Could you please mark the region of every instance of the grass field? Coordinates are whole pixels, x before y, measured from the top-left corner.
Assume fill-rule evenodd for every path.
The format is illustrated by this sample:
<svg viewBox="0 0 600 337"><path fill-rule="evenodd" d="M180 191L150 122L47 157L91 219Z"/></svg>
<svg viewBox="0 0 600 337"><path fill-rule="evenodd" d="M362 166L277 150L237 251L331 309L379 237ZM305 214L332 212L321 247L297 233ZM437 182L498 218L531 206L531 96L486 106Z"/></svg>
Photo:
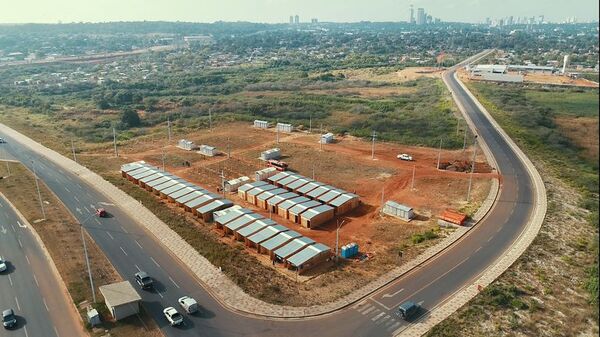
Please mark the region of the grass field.
<svg viewBox="0 0 600 337"><path fill-rule="evenodd" d="M534 104L551 109L555 113L559 115L582 117L598 117L598 103L599 99L598 90L539 90L526 90L525 95L526 99L532 100Z"/></svg>

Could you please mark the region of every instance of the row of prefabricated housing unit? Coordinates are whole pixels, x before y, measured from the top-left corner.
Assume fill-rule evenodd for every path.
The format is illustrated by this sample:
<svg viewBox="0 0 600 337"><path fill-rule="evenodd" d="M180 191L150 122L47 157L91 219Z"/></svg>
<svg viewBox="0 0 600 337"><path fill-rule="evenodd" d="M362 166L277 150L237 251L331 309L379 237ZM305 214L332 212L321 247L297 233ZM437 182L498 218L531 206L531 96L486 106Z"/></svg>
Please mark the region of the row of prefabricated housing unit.
<svg viewBox="0 0 600 337"><path fill-rule="evenodd" d="M276 130L282 132L290 133L293 132L293 127L291 124L283 123L277 123L276 126ZM270 123L267 121L258 120L254 120L254 127L266 129L270 127Z"/></svg>
<svg viewBox="0 0 600 337"><path fill-rule="evenodd" d="M332 219L336 215L341 215L357 207L361 201L357 195L325 184L297 174L285 171L266 178L266 181L258 181L240 186L238 190L238 197L262 209L266 210L307 228L314 228Z"/></svg>
<svg viewBox="0 0 600 337"><path fill-rule="evenodd" d="M181 207L207 222L215 220L217 228L222 228L225 234L233 234L234 238L245 242L248 247L256 247L260 253L268 253L273 260L281 261L289 268L296 269L301 273L330 258L331 254L331 249L284 227L249 210L241 208L218 194L212 193L183 179L141 161L122 165L121 170L122 176L150 192L164 199Z"/></svg>

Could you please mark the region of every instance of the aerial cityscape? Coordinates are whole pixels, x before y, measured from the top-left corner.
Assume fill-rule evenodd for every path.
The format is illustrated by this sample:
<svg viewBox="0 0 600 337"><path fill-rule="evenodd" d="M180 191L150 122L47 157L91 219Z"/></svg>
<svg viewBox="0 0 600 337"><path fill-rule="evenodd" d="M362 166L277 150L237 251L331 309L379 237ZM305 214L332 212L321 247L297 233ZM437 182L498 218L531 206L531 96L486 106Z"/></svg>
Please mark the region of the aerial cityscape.
<svg viewBox="0 0 600 337"><path fill-rule="evenodd" d="M519 2L417 0L410 2L348 0L344 2L242 0L150 2L138 5L111 0L83 5L73 0L22 0L0 12L0 308L3 326L0 335L29 337L290 336L373 337L551 336L596 336L600 333L598 296L599 192L599 29L597 1L579 0L569 5L539 1Z"/></svg>

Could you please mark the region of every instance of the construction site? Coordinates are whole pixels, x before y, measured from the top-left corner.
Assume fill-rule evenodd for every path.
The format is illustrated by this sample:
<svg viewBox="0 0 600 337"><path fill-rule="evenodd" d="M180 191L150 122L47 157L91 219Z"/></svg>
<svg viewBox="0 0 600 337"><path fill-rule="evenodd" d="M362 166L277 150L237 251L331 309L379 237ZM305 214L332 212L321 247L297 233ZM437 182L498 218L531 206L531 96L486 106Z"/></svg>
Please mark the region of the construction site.
<svg viewBox="0 0 600 337"><path fill-rule="evenodd" d="M496 173L486 162L481 150L473 152L472 146L453 151L432 148L404 146L390 143L366 141L355 137L297 131L289 124L270 125L256 120L254 124L238 122L206 131L171 135L171 140L157 139L139 140L120 149L120 156L129 163L121 168L122 176L166 201L165 206L178 208L195 216L200 223L210 225L227 244L241 243L260 261L290 275L296 273L314 276L338 254L356 262L387 255L398 249L398 238L410 239L411 235L438 229L449 222L442 217L451 209L467 218L487 195ZM409 153L412 161L399 160L399 153ZM356 253L348 253L352 244ZM453 225L465 225L459 221Z"/></svg>

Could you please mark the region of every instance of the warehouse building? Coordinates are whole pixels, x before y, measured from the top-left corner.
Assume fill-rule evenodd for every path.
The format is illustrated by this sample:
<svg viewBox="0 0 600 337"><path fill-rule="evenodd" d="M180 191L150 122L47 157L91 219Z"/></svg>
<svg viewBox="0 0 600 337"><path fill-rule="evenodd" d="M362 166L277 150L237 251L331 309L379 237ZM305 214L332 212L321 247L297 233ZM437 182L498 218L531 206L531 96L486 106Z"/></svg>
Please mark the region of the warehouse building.
<svg viewBox="0 0 600 337"><path fill-rule="evenodd" d="M256 206L261 209L268 210L268 206L267 201L271 198L277 195L288 193L287 190L280 188L277 188L270 190L262 193L256 196Z"/></svg>
<svg viewBox="0 0 600 337"><path fill-rule="evenodd" d="M261 152L260 159L261 159L265 161L272 159L276 159L274 160L281 158L281 153L279 148L275 148L271 149Z"/></svg>
<svg viewBox="0 0 600 337"><path fill-rule="evenodd" d="M118 321L122 319L139 313L139 305L141 298L136 291L128 281L124 281L116 283L100 286L99 289L104 298L105 304L114 319Z"/></svg>
<svg viewBox="0 0 600 337"><path fill-rule="evenodd" d="M291 133L293 131L293 127L291 124L283 123L277 123L276 127L279 132Z"/></svg>
<svg viewBox="0 0 600 337"><path fill-rule="evenodd" d="M267 200L267 210L271 213L273 213L277 214L278 210L277 206L284 201L298 197L299 197L299 195L295 193L291 192L288 192L274 196L271 198Z"/></svg>
<svg viewBox="0 0 600 337"><path fill-rule="evenodd" d="M229 200L225 199L221 199L217 200L214 200L211 202L195 209L195 214L206 222L212 222L213 218L213 212L221 210L233 206L233 202Z"/></svg>
<svg viewBox="0 0 600 337"><path fill-rule="evenodd" d="M306 247L293 255L287 258L285 263L288 268L296 269L300 275L321 263L326 261L330 259L331 255L331 249L327 246L320 243L315 244L306 246Z"/></svg>
<svg viewBox="0 0 600 337"><path fill-rule="evenodd" d="M249 190L246 193L246 201L254 205L257 205L257 196L264 192L277 189L277 187L273 185L269 184L264 184L266 185L259 186Z"/></svg>
<svg viewBox="0 0 600 337"><path fill-rule="evenodd" d="M255 187L268 185L268 183L264 181L255 181L257 182L247 183L239 187L238 188L237 192L239 197L243 200L247 200L247 192Z"/></svg>
<svg viewBox="0 0 600 337"><path fill-rule="evenodd" d="M277 225L277 223L270 219L259 219L242 228L238 230L234 233L234 237L238 240L244 240L248 237L268 227Z"/></svg>
<svg viewBox="0 0 600 337"><path fill-rule="evenodd" d="M334 210L332 206L326 205L322 205L310 209L302 213L300 216L301 217L300 222L301 225L307 228L315 228L324 223L330 220L334 217Z"/></svg>
<svg viewBox="0 0 600 337"><path fill-rule="evenodd" d="M263 181L270 177L274 175L278 172L276 168L274 167L267 167L267 168L256 171L255 172L255 181Z"/></svg>
<svg viewBox="0 0 600 337"><path fill-rule="evenodd" d="M394 201L388 200L384 205L382 209L383 213L403 220L405 221L409 221L414 218L414 212L412 208L408 206L400 204Z"/></svg>
<svg viewBox="0 0 600 337"><path fill-rule="evenodd" d="M250 214L255 213L248 209L240 207L233 206L233 207L220 211L214 213L214 218L215 226L219 229L223 229L225 225L237 219L246 214Z"/></svg>
<svg viewBox="0 0 600 337"><path fill-rule="evenodd" d="M238 218L234 220L229 222L223 226L224 234L229 235L227 234L232 234L244 227L255 221L263 218L262 216L255 213L248 213L250 214L245 214Z"/></svg>
<svg viewBox="0 0 600 337"><path fill-rule="evenodd" d="M360 205L360 200L358 195L350 193L345 193L332 200L326 203L334 208L334 214L338 215L346 214L345 213L354 209Z"/></svg>
<svg viewBox="0 0 600 337"><path fill-rule="evenodd" d="M260 244L274 237L279 234L290 230L286 227L278 224L271 226L269 226L261 230L246 238L245 237L245 242L248 247L255 247L259 251Z"/></svg>
<svg viewBox="0 0 600 337"><path fill-rule="evenodd" d="M309 245L312 245L316 243L315 241L309 238L302 236L303 237L296 238L284 245L274 251L273 254L274 259L278 261L283 262L289 257L300 251L302 249Z"/></svg>
<svg viewBox="0 0 600 337"><path fill-rule="evenodd" d="M313 200L309 200L309 201L295 205L288 210L288 220L289 220L295 223L300 223L300 215L305 211L311 208L316 207L322 205L322 203Z"/></svg>
<svg viewBox="0 0 600 337"><path fill-rule="evenodd" d="M258 120L254 120L254 124L253 124L255 128L262 128L264 129L269 128L269 123L268 121Z"/></svg>
<svg viewBox="0 0 600 337"><path fill-rule="evenodd" d="M296 205L296 204L303 203L311 200L305 197L299 196L298 197L286 200L278 205L277 208L277 214L282 217L286 219L289 217L289 209Z"/></svg>
<svg viewBox="0 0 600 337"><path fill-rule="evenodd" d="M259 244L259 252L263 254L267 254L270 256L271 260L275 260L274 254L274 250L278 249L293 240L293 239L302 237L302 235L297 232L292 230L281 232L275 236Z"/></svg>

